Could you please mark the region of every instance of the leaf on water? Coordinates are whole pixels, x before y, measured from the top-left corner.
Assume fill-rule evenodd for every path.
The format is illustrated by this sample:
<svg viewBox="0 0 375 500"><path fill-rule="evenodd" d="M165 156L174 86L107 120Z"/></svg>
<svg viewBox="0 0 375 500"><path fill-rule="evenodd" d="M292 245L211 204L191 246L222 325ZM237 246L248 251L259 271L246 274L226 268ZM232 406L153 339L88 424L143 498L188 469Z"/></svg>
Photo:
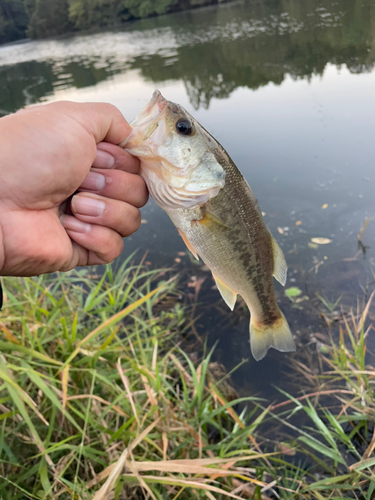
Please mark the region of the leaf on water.
<svg viewBox="0 0 375 500"><path fill-rule="evenodd" d="M327 238L321 237L313 237L315 238L311 238L311 241L316 244L319 245L323 245L328 244L332 242L332 240Z"/></svg>
<svg viewBox="0 0 375 500"><path fill-rule="evenodd" d="M298 226L302 224L302 221L299 220L295 222L295 225Z"/></svg>
<svg viewBox="0 0 375 500"><path fill-rule="evenodd" d="M284 234L284 232L283 228L279 227L277 229L280 234Z"/></svg>
<svg viewBox="0 0 375 500"><path fill-rule="evenodd" d="M324 209L325 209L329 206L328 205L326 202L325 204L323 204L321 208Z"/></svg>
<svg viewBox="0 0 375 500"><path fill-rule="evenodd" d="M295 297L296 297L302 294L302 291L297 287L291 287L287 289L286 289L284 293L288 298Z"/></svg>
<svg viewBox="0 0 375 500"><path fill-rule="evenodd" d="M318 248L318 245L310 242L308 243L308 247L314 249Z"/></svg>
<svg viewBox="0 0 375 500"><path fill-rule="evenodd" d="M145 219L142 219L141 222L141 224L146 224L149 222Z"/></svg>

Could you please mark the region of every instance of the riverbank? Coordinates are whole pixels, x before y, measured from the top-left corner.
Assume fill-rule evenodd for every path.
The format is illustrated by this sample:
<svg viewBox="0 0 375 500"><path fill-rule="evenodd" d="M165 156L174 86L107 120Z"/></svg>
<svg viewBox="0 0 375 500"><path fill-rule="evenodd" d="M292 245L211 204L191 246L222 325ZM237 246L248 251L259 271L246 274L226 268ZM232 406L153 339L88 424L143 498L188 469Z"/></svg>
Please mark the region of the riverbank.
<svg viewBox="0 0 375 500"><path fill-rule="evenodd" d="M261 400L254 394L238 399L229 375L214 361L214 352L204 352L197 356L188 355L180 346L192 328L191 312L185 303L181 284L172 270L153 270L145 265L133 265L129 258L118 270L108 265L102 277L89 270L33 279L3 279L5 302L0 318L0 377L0 498L5 499L33 498L132 499L251 498L267 500L271 498L298 499L347 498L371 499L375 489L374 464L375 432L374 369L366 351L366 338L374 332L367 324L368 307L345 315L336 314L340 332L340 342L309 348L315 360L314 367L304 364L300 353L290 359L298 386L292 396L285 393L277 403Z"/></svg>
<svg viewBox="0 0 375 500"><path fill-rule="evenodd" d="M203 6L214 5L230 1L231 0L164 0L160 2L125 0L121 1L113 0L88 2L84 0L15 0L11 3L5 0L0 0L0 45L24 39L28 36L32 39L39 39L71 34L92 29L111 27L135 20L158 16L165 14L198 8Z"/></svg>

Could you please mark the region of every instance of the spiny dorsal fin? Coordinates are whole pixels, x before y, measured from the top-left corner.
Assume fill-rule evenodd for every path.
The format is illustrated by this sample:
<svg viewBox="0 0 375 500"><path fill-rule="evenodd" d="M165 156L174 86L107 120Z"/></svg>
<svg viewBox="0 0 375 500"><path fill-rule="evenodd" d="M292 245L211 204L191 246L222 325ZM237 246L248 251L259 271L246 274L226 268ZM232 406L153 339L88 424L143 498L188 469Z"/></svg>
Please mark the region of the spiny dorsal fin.
<svg viewBox="0 0 375 500"><path fill-rule="evenodd" d="M231 310L233 311L236 302L237 296L237 292L234 291L219 278L217 277L213 274L214 279L218 289L223 299Z"/></svg>
<svg viewBox="0 0 375 500"><path fill-rule="evenodd" d="M283 286L285 285L287 278L287 266L284 255L278 244L271 234L271 238L273 250L274 264L273 275L279 283Z"/></svg>

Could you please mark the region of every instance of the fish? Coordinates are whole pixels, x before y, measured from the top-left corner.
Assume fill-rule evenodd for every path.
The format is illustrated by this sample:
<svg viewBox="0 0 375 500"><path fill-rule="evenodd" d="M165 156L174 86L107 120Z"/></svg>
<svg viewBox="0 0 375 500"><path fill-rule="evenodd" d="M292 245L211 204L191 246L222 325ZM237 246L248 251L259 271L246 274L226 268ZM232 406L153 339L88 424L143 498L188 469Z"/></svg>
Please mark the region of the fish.
<svg viewBox="0 0 375 500"><path fill-rule="evenodd" d="M253 357L260 361L271 347L283 352L295 351L296 346L286 318L277 305L273 281L273 275L284 287L287 276L287 265L282 251L267 227L255 196L246 180L223 147L180 105L165 99L159 91L155 91L150 101L131 124L132 130L129 136L120 146L140 160L140 174L147 184L150 194L155 201L169 216L189 250L196 259L200 258L211 271L219 292L229 308L233 311L238 295L242 297L250 311L250 345Z"/></svg>

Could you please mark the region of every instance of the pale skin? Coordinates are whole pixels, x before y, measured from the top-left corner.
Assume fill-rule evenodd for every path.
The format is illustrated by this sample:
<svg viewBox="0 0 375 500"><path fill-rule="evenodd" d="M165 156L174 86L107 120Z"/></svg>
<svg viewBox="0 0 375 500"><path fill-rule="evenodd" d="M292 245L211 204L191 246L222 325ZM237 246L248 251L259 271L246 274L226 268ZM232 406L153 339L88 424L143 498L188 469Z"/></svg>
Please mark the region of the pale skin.
<svg viewBox="0 0 375 500"><path fill-rule="evenodd" d="M139 161L117 146L127 138L132 130L118 109L108 104L90 103L57 102L45 105L33 107L0 119L0 276L31 276L58 271L67 271L75 267L109 263L119 256L123 248L123 238L129 236L139 228L141 220L139 208L147 202L148 194L144 181L138 174Z"/></svg>

